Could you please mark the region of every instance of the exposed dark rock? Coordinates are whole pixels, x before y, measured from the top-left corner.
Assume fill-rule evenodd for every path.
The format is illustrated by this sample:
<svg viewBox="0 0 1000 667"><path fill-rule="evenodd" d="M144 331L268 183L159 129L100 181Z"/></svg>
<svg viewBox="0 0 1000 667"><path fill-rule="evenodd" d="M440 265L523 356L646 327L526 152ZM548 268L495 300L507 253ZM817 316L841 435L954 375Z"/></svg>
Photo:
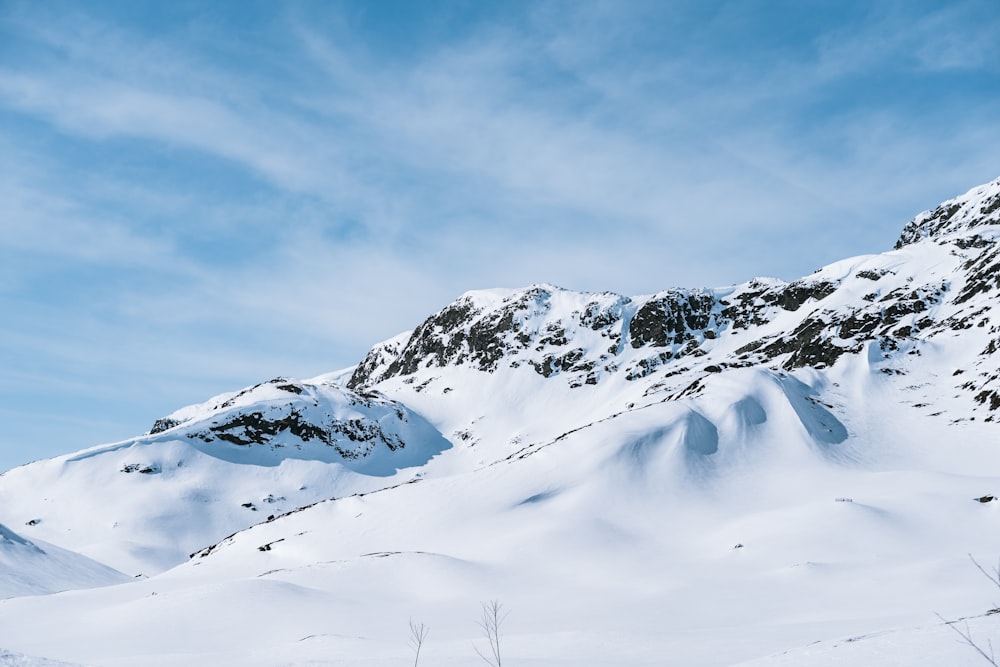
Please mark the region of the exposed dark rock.
<svg viewBox="0 0 1000 667"><path fill-rule="evenodd" d="M964 250L972 248L976 249L985 247L993 243L993 241L977 234L972 236L958 238L953 241L954 245Z"/></svg>
<svg viewBox="0 0 1000 667"><path fill-rule="evenodd" d="M543 359L541 363L534 362L530 362L533 368L540 374L545 377L549 377L559 372L563 372L573 370L583 371L590 370L590 366L584 364L577 366L578 362L583 359L584 353L583 348L576 348L560 356L551 355L546 355Z"/></svg>
<svg viewBox="0 0 1000 667"><path fill-rule="evenodd" d="M796 311L809 301L820 301L836 291L838 284L828 281L815 281L801 280L785 285L769 284L756 280L749 283L746 290L736 296L734 301L722 301L721 322L730 321L734 329L746 329L767 324L771 319L767 310L769 306L777 306L787 311Z"/></svg>
<svg viewBox="0 0 1000 667"><path fill-rule="evenodd" d="M745 291L736 297L736 302L725 300L719 301L723 308L720 314L723 319L731 322L734 329L745 329L766 324L769 320L763 316L762 309L756 302L760 299L765 290L761 289L760 291L750 290ZM760 283L752 282L749 287L757 287Z"/></svg>
<svg viewBox="0 0 1000 667"><path fill-rule="evenodd" d="M468 361L480 370L490 372L495 370L500 360L513 352L528 349L535 333L525 330L526 321L533 312L547 310L550 292L543 287L534 287L503 303L500 307L484 313L477 310L468 298L460 300L428 319L417 328L403 347L384 369L385 355L383 350L374 349L356 370L347 385L353 389L391 377L411 374L424 367L454 365ZM550 345L561 344L557 331L553 330L545 344Z"/></svg>
<svg viewBox="0 0 1000 667"><path fill-rule="evenodd" d="M138 472L142 474L156 474L160 472L159 466L154 464L150 465L135 463L123 465L121 472L128 473Z"/></svg>
<svg viewBox="0 0 1000 667"><path fill-rule="evenodd" d="M982 254L968 261L963 267L967 273L966 283L955 300L954 304L963 304L979 294L994 290L1000 287L1000 245L993 250Z"/></svg>
<svg viewBox="0 0 1000 667"><path fill-rule="evenodd" d="M548 325L545 330L545 335L539 341L535 349L539 351L548 346L562 346L568 344L569 341L566 334L566 330L558 324L554 323Z"/></svg>
<svg viewBox="0 0 1000 667"><path fill-rule="evenodd" d="M209 442L217 439L243 447L267 445L276 448L287 444L277 438L294 437L304 442L315 440L335 449L344 459L356 460L368 455L381 444L393 452L405 446L398 435L384 431L378 421L362 418L355 418L344 420L326 419L317 423L311 421L299 409L291 408L287 414L266 415L260 410L238 412L228 415L225 420L210 425L207 430L189 433L187 437ZM405 422L405 414L397 407L395 415Z"/></svg>
<svg viewBox="0 0 1000 667"><path fill-rule="evenodd" d="M698 378L678 392L670 397L670 400L677 400L686 397L695 396L699 394L704 390L704 386L702 383L702 378Z"/></svg>
<svg viewBox="0 0 1000 667"><path fill-rule="evenodd" d="M284 541L284 538L281 538L274 541L265 544L258 547L258 550L264 552L271 551L273 545Z"/></svg>
<svg viewBox="0 0 1000 667"><path fill-rule="evenodd" d="M772 295L776 304L788 311L796 311L808 300L820 301L834 292L837 287L836 283L825 281L810 282L802 281L796 281L788 285L774 294L764 294L765 301Z"/></svg>
<svg viewBox="0 0 1000 667"><path fill-rule="evenodd" d="M870 335L883 323L883 319L879 314L860 311L856 311L847 318L841 322L838 332L838 336L842 339L850 339L860 335L866 337Z"/></svg>
<svg viewBox="0 0 1000 667"><path fill-rule="evenodd" d="M833 365L840 356L850 351L857 351L861 348L849 348L834 343L831 335L829 323L820 318L807 318L787 337L782 337L763 348L762 353L768 360L786 354L790 355L783 365L786 370L807 367L825 367Z"/></svg>
<svg viewBox="0 0 1000 667"><path fill-rule="evenodd" d="M672 353L667 351L652 357L641 359L632 367L627 370L626 375L626 380L633 381L646 377L655 371L673 357Z"/></svg>
<svg viewBox="0 0 1000 667"><path fill-rule="evenodd" d="M630 322L628 332L632 348L637 348L649 345L656 347L665 347L672 344L680 344L692 338L692 332L700 332L707 328L711 322L716 299L709 293L672 291L651 299L641 306Z"/></svg>
<svg viewBox="0 0 1000 667"><path fill-rule="evenodd" d="M178 420L167 418L160 418L155 421L153 426L150 430L150 434L155 434L160 433L175 427L183 423Z"/></svg>
<svg viewBox="0 0 1000 667"><path fill-rule="evenodd" d="M961 209L961 205L957 203L943 204L936 209L926 218L917 218L906 225L895 245L895 250L925 238L933 237L944 229L953 216Z"/></svg>
<svg viewBox="0 0 1000 667"><path fill-rule="evenodd" d="M603 308L600 303L594 302L589 304L580 316L581 325L588 326L595 331L609 328L621 320L622 315L621 311L624 304L630 300L621 297L619 301L609 308Z"/></svg>
<svg viewBox="0 0 1000 667"><path fill-rule="evenodd" d="M984 201L979 211L981 215L988 216L995 212L1000 211L1000 193Z"/></svg>
<svg viewBox="0 0 1000 667"><path fill-rule="evenodd" d="M765 339L759 339L742 346L735 351L735 354L740 355L744 355L751 352L755 351L762 347L767 341L766 337Z"/></svg>
<svg viewBox="0 0 1000 667"><path fill-rule="evenodd" d="M896 245L897 249L926 238L939 238L945 234L968 231L981 226L1000 223L1000 194L987 194L991 189L995 189L995 183L972 190L964 196L940 205L934 211L920 215L906 225Z"/></svg>
<svg viewBox="0 0 1000 667"><path fill-rule="evenodd" d="M303 418L301 412L293 409L288 416L272 419L266 418L261 411L242 412L231 415L224 423L210 426L209 429L220 439L238 445L264 444L280 433L286 431L305 441L315 438L328 444L329 438L327 430Z"/></svg>
<svg viewBox="0 0 1000 667"><path fill-rule="evenodd" d="M974 397L976 401L981 404L989 404L988 406L991 411L994 411L1000 408L1000 394L995 390L983 390Z"/></svg>

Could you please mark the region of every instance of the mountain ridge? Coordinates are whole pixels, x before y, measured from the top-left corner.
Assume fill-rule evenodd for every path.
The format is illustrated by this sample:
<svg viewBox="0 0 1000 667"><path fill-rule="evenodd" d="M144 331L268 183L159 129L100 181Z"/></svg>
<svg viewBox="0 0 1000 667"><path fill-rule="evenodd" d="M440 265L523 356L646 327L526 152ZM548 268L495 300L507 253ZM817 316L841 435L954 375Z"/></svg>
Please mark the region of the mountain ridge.
<svg viewBox="0 0 1000 667"><path fill-rule="evenodd" d="M920 353L918 347L946 333L985 327L992 305L987 301L972 307L969 302L1000 288L1000 250L996 244L1000 205L1000 178L915 217L906 226L894 251L842 260L792 282L758 278L726 288L671 289L635 298L612 293L581 293L542 283L518 290L489 290L464 294L413 330L375 346L355 369L346 386L355 389L376 387L392 378L427 379L430 369L457 365L492 373L500 366L530 368L543 377L565 376L574 388L597 384L602 378L621 373L629 381L669 374L687 364L708 372L758 365L787 370L831 367L843 354L859 354L875 343L885 359ZM992 412L1000 400L992 374L966 387ZM983 354L999 343L992 339L983 343ZM737 335L743 336L739 345L725 345ZM994 217L970 217L978 210ZM916 259L918 266L911 272L904 269Z"/></svg>

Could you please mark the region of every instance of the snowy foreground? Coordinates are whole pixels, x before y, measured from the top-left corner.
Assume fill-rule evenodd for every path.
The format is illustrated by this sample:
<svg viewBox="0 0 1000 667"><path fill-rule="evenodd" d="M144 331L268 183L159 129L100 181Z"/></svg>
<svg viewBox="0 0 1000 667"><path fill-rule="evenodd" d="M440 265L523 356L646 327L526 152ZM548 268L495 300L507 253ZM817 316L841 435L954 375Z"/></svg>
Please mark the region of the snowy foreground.
<svg viewBox="0 0 1000 667"><path fill-rule="evenodd" d="M376 346L356 368L307 380L277 379L168 414L144 436L11 470L0 477L0 642L0 665L183 666L412 665L410 619L429 628L419 665L483 665L482 603L497 600L508 614L501 625L503 665L771 667L852 665L971 666L988 664L955 630L985 647L1000 640L1000 590L972 562L991 574L1000 554L1000 440L994 418L1000 408L1000 300L1000 180L914 218L894 251L841 261L793 284L761 279L718 290L672 290L641 297L576 293L550 286L469 293L413 330Z"/></svg>

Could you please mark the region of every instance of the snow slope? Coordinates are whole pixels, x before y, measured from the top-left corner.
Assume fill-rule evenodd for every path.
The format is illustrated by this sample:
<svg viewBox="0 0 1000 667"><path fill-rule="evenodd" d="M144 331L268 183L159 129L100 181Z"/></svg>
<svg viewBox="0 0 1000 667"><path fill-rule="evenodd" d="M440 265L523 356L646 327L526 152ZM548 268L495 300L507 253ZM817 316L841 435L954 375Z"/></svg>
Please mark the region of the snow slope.
<svg viewBox="0 0 1000 667"><path fill-rule="evenodd" d="M237 392L216 397L203 404L185 408L157 421L149 435L13 469L0 477L0 518L14 526L31 522L27 534L78 552L131 575L149 576L186 560L192 552L231 533L281 513L334 495L388 487L411 473L399 472L419 465L451 446L425 419L393 401L374 394L360 395L324 380L296 382L278 379Z"/></svg>
<svg viewBox="0 0 1000 667"><path fill-rule="evenodd" d="M81 555L45 543L29 541L0 523L0 599L29 595L42 595L69 589L94 587L122 583L130 580L127 576Z"/></svg>
<svg viewBox="0 0 1000 667"><path fill-rule="evenodd" d="M914 218L892 251L837 262L791 284L767 278L719 289L675 289L638 297L573 292L549 285L468 293L412 330L376 346L355 369L300 382L279 379L175 412L139 438L16 469L0 477L0 519L42 538L140 577L127 584L7 600L0 605L0 644L32 655L104 665L412 665L406 622L414 617L432 629L420 664L468 665L484 642L476 623L482 601L499 599L509 611L503 643L511 665L976 665L983 660L938 618L968 617L970 631L984 642L998 639L997 590L970 562L995 563L1000 547L1000 454L995 419L1000 403L1000 319L994 313L1000 281L1000 179Z"/></svg>

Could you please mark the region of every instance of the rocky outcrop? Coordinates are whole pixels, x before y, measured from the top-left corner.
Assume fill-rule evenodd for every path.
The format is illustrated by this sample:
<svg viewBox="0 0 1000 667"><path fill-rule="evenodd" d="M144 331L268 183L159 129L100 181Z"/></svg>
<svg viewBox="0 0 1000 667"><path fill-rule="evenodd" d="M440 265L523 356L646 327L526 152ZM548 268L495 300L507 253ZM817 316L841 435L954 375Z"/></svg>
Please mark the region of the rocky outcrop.
<svg viewBox="0 0 1000 667"><path fill-rule="evenodd" d="M378 421L361 417L348 419L326 418L319 420L311 420L300 410L291 407L287 412L278 410L266 415L260 410L234 412L221 421L212 423L205 430L194 430L186 434L188 438L211 442L216 439L240 446L271 445L287 446L296 439L302 442L316 441L333 448L344 458L354 460L367 456L380 444L393 452L405 446L398 434L384 431Z"/></svg>
<svg viewBox="0 0 1000 667"><path fill-rule="evenodd" d="M1000 178L973 189L961 196L943 203L932 211L926 211L917 216L905 226L895 246L898 249L924 239L939 239L951 234L970 231L983 226L1000 224Z"/></svg>
<svg viewBox="0 0 1000 667"><path fill-rule="evenodd" d="M210 451L233 445L242 450L266 450L279 456L291 456L360 462L378 449L390 455L406 447L409 433L424 438L437 436L424 421L396 402L372 392L357 393L333 384L310 384L278 378L231 394L220 396L204 404L189 407L156 421L149 437L170 431L169 437L183 437L198 443L205 443ZM147 472L142 465L125 467L124 472Z"/></svg>

